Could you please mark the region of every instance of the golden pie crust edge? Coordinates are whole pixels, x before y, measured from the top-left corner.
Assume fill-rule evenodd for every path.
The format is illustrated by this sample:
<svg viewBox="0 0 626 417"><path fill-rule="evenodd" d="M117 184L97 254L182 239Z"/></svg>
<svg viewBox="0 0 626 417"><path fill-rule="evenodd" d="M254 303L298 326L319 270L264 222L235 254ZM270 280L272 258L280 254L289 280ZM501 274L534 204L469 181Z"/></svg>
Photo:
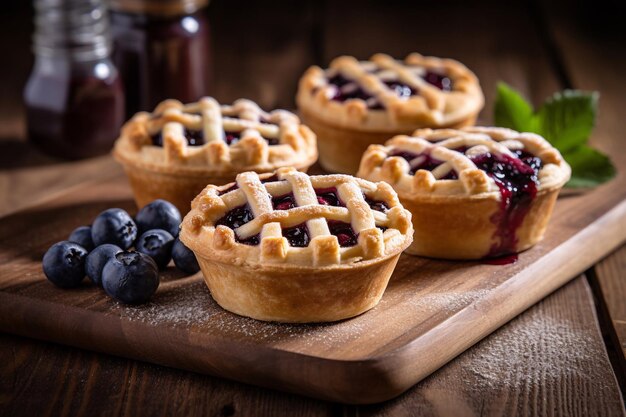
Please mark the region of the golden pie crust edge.
<svg viewBox="0 0 626 417"><path fill-rule="evenodd" d="M467 170L465 175L461 174L459 180L438 182L429 171L419 170L412 176L407 173L404 164L399 158L387 159L386 155L393 146L402 147L405 143L414 141L411 137L397 136L388 141L385 146L371 145L363 156L357 176L373 181L385 181L391 184L405 208L411 211L414 228L414 240L406 252L410 254L435 258L461 260L481 259L487 256L495 243L494 238L497 227L491 218L501 210L500 201L501 197L496 185L483 171L476 168ZM531 146L533 154L542 158L544 165L539 172L539 184L536 194L522 223L515 231L517 239L515 250L516 254L528 249L543 239L559 192L571 176L571 169L557 150L539 135L515 132L509 129L485 127L468 127L461 129L417 130L413 136L435 140L439 137L474 135L491 135L499 141L523 139L525 146Z"/></svg>
<svg viewBox="0 0 626 417"><path fill-rule="evenodd" d="M337 245L320 244L316 246L314 238L309 245L310 259L301 257L289 262L284 261L284 249L274 245L274 238L265 245L264 239L256 246L241 244L229 238L223 247L225 235L232 235L232 229L223 228L217 229L206 216L218 202L213 198L207 200L202 198L206 191L217 188L209 185L194 201L191 212L184 217L179 238L195 253L203 272L205 281L214 299L225 309L240 315L267 321L292 322L323 322L340 320L363 313L377 304L382 296L400 255L411 243L413 234L410 213L398 204L389 211L394 226L385 240L383 253L367 260L368 243L360 256L344 258L336 255ZM367 230L362 235L367 240L373 238ZM315 259L321 260L321 264L315 264ZM382 187L393 190L385 183ZM270 177L270 173L260 177ZM286 172L295 170L282 169Z"/></svg>
<svg viewBox="0 0 626 417"><path fill-rule="evenodd" d="M317 66L310 67L300 79L296 100L300 111L315 115L319 120L335 128L361 131L386 132L391 135L426 127L436 128L459 125L476 117L484 105L484 97L477 78L474 73L458 61L433 57L425 57L416 53L411 53L400 63L385 54L376 54L368 61L383 65L415 65L430 69L442 70L453 79L455 87L449 92L444 92L422 80L418 81L420 85L420 94L405 100L385 92L386 109L380 110L369 109L363 100L351 99L341 102L330 99L325 89L327 82L324 70ZM365 73L358 70L359 62L352 56L341 56L332 61L329 68L344 71L359 73L356 77L360 85L366 85L374 91L378 88L375 75Z"/></svg>
<svg viewBox="0 0 626 417"><path fill-rule="evenodd" d="M191 200L209 183L220 185L234 181L237 174L244 171L271 172L280 167L292 166L304 172L317 161L316 135L292 113L282 110L265 113L253 101L242 99L235 101L232 106L220 106L213 98L205 97L197 102L185 105L176 100L166 100L158 105L153 113L139 112L124 125L112 151L114 158L122 165L131 185L136 203L140 208L159 197L171 201L184 214L190 210ZM177 125L184 126L190 118L183 112L190 107L195 110L215 113L226 107L255 115L265 115L279 124L280 145L268 146L267 142L259 137L249 137L230 147L219 140L199 146L188 146ZM157 124L163 132L163 147L152 146L149 129L154 129ZM236 165L230 158L236 153L238 157ZM155 120L155 113L164 120ZM203 118L201 123L211 123ZM239 164L243 160L251 163Z"/></svg>

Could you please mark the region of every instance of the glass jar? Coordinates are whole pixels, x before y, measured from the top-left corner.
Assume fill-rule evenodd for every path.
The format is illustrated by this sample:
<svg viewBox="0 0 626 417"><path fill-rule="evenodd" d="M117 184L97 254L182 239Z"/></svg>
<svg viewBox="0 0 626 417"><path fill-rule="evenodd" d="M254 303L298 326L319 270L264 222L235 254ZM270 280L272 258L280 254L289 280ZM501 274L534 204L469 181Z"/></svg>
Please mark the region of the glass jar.
<svg viewBox="0 0 626 417"><path fill-rule="evenodd" d="M119 69L126 87L126 100L127 118L139 111L151 111L160 101L171 98L177 99L185 103L196 101L209 93L210 67L210 41L209 24L205 8L208 0L111 0L112 31L114 43L114 62Z"/></svg>
<svg viewBox="0 0 626 417"><path fill-rule="evenodd" d="M111 46L107 11L101 0L38 0L34 3L36 11L34 45L35 63L24 92L29 139L45 152L55 156L73 159L94 156L108 152L119 134L119 130L124 120L124 94L121 80L115 67L109 57Z"/></svg>

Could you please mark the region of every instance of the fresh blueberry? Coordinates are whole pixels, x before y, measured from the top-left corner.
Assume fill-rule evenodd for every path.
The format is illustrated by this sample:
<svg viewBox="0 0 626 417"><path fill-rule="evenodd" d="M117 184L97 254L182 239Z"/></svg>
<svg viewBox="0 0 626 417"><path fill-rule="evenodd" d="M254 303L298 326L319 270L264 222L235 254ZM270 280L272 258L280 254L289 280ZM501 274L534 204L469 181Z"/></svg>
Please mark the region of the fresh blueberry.
<svg viewBox="0 0 626 417"><path fill-rule="evenodd" d="M118 208L111 208L100 213L93 222L92 229L92 238L95 246L99 246L105 243L115 244L123 249L127 249L132 246L137 236L137 227L134 221L126 211Z"/></svg>
<svg viewBox="0 0 626 417"><path fill-rule="evenodd" d="M102 286L102 271L106 263L114 256L122 251L121 247L111 244L104 244L95 248L87 257L85 263L85 268L86 274L95 285Z"/></svg>
<svg viewBox="0 0 626 417"><path fill-rule="evenodd" d="M147 302L156 291L159 285L159 278L158 267L154 261L150 256L137 252L120 252L112 257L105 265L102 272L102 284L105 291L108 295L121 302L129 304L139 304Z"/></svg>
<svg viewBox="0 0 626 417"><path fill-rule="evenodd" d="M43 271L49 281L62 288L70 288L78 286L85 277L85 259L87 255L87 251L81 246L76 243L67 241L61 241L50 247L43 257Z"/></svg>
<svg viewBox="0 0 626 417"><path fill-rule="evenodd" d="M182 271L190 275L198 272L200 268L194 253L182 243L178 237L177 237L173 245L172 250L172 258L177 268Z"/></svg>
<svg viewBox="0 0 626 417"><path fill-rule="evenodd" d="M159 269L164 269L172 258L172 247L174 242L174 238L171 234L164 230L158 229L152 229L143 233L137 240L135 246L136 250L153 258Z"/></svg>
<svg viewBox="0 0 626 417"><path fill-rule="evenodd" d="M69 237L68 241L76 243L80 245L84 248L89 252L93 250L95 246L92 239L91 230L91 226L81 226L72 231Z"/></svg>
<svg viewBox="0 0 626 417"><path fill-rule="evenodd" d="M178 209L171 203L162 199L158 199L145 206L137 213L136 218L137 225L140 233L153 229L160 229L168 231L174 237L178 235L181 221L181 215Z"/></svg>

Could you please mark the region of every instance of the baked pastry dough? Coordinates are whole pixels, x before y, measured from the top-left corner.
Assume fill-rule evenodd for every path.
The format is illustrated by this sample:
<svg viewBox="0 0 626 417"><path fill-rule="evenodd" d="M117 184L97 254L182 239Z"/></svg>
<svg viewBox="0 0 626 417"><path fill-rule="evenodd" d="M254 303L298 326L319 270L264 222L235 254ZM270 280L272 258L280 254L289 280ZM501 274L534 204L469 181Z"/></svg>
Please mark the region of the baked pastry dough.
<svg viewBox="0 0 626 417"><path fill-rule="evenodd" d="M363 156L358 176L374 181L386 181L396 190L404 206L412 212L415 233L413 243L407 252L413 254L446 259L475 259L513 254L529 248L542 239L559 191L570 177L570 168L556 149L540 136L530 133L519 133L509 129L486 127L467 127L462 129L418 130L411 136L396 136L384 145L371 145Z"/></svg>
<svg viewBox="0 0 626 417"><path fill-rule="evenodd" d="M292 113L282 110L275 110L269 113L264 112L252 101L241 99L230 105L220 105L214 98L206 97L195 103L185 105L175 100L167 100L159 104L153 113L139 112L125 125L113 151L115 158L123 164L132 186L137 203L140 207L160 197L172 202L184 213L188 212L190 202L204 187L207 183L220 184L231 182L239 172L250 170L269 173L279 167L290 166L305 170L317 160L317 153L315 135Z"/></svg>
<svg viewBox="0 0 626 417"><path fill-rule="evenodd" d="M196 255L214 299L228 311L262 320L289 322L318 322L339 320L357 315L375 306L381 297L400 254L411 242L413 233L409 212L402 207L395 192L388 184L371 182L344 175L309 176L290 168L281 168L274 174L240 173L235 183L219 187L210 184L192 201L192 209L183 220L180 238Z"/></svg>
<svg viewBox="0 0 626 417"><path fill-rule="evenodd" d="M376 54L367 61L359 61L349 56L342 56L332 61L329 68L324 70L316 66L309 68L300 80L297 101L302 118L317 133L320 149L320 162L329 171L353 173L357 170L360 156L369 144L382 142L397 134L407 134L420 127L459 127L473 124L484 103L484 98L476 76L466 67L457 61L424 56L414 53L407 56L404 61L398 61L385 54Z"/></svg>

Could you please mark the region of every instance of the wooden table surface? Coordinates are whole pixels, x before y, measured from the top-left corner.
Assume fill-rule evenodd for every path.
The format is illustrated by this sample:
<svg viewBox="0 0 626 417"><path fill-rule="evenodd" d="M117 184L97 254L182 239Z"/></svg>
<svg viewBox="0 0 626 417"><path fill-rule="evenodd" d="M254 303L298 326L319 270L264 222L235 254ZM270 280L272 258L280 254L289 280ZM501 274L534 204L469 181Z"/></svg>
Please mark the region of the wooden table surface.
<svg viewBox="0 0 626 417"><path fill-rule="evenodd" d="M623 392L626 385L626 245L449 363L397 399L373 406L350 406L325 402L219 379L0 333L0 416L54 415L81 416L117 415L288 416L460 416L491 415L624 416ZM248 2L215 0L208 9L212 24L215 72L214 96L226 102L245 95L267 108L292 107L298 77L311 63L326 64L335 56L346 53L365 58L378 51L401 57L412 51L460 59L476 72L485 91L487 103L480 122L491 123L496 81L503 80L520 90L536 104L554 91L566 88L597 90L601 93L599 120L591 142L609 154L621 155L626 149L621 126L626 104L626 33L623 28L624 6L609 2L582 3L579 7L533 2L483 2L478 6L459 1L408 6L400 2ZM33 61L29 51L32 12L19 5L10 5L0 18L2 50L13 61L0 67L0 216L48 200L72 187L118 174L120 169L108 156L72 163L47 158L26 143L21 92ZM616 156L621 176L626 169L624 156Z"/></svg>

